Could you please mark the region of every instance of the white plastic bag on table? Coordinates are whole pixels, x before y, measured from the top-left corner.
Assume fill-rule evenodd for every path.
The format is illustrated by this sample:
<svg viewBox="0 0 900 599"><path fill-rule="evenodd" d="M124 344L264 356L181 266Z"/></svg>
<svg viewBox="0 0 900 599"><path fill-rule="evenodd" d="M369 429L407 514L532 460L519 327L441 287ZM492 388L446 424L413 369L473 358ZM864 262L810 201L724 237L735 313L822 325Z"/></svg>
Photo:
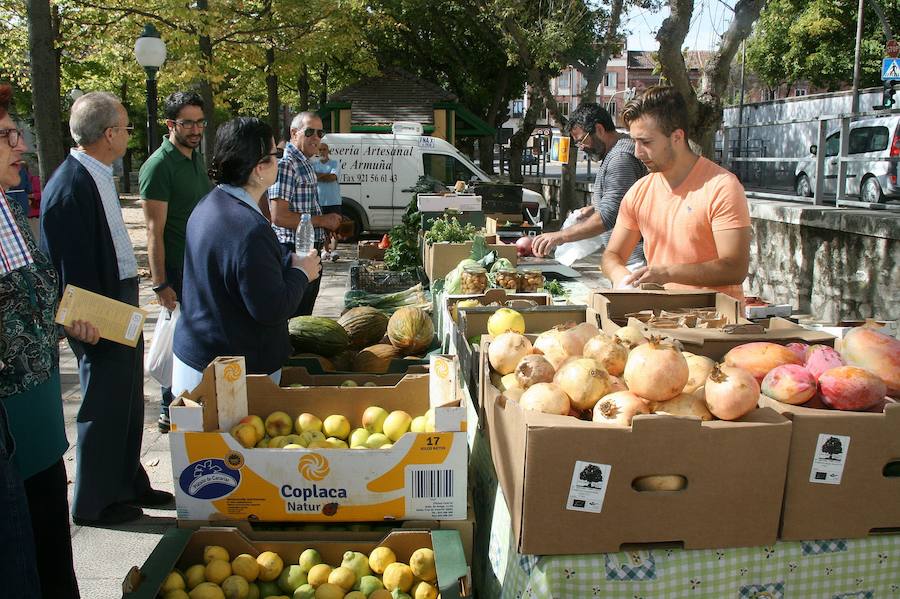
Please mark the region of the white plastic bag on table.
<svg viewBox="0 0 900 599"><path fill-rule="evenodd" d="M163 387L171 387L172 381L173 357L173 346L175 326L180 314L180 307L177 302L175 309L171 312L165 308L161 308L155 327L154 332L146 362L148 374L158 382Z"/></svg>
<svg viewBox="0 0 900 599"><path fill-rule="evenodd" d="M562 244L557 247L555 253L554 258L563 265L570 266L575 262L597 251L605 245L604 241L601 238L602 234L581 240ZM579 211L573 211L567 217L563 224L562 229L570 227L579 221L578 217Z"/></svg>

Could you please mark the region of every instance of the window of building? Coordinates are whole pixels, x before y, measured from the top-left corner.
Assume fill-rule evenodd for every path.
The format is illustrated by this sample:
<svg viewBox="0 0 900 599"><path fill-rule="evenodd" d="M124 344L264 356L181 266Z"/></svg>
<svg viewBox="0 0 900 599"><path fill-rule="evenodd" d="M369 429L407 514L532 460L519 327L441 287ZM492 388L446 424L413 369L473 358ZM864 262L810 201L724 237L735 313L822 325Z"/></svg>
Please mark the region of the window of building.
<svg viewBox="0 0 900 599"><path fill-rule="evenodd" d="M607 72L605 78L605 87L610 89L608 91L615 91L617 84L617 72Z"/></svg>
<svg viewBox="0 0 900 599"><path fill-rule="evenodd" d="M794 96L797 97L806 96L808 92L809 91L805 88L795 88L794 92Z"/></svg>
<svg viewBox="0 0 900 599"><path fill-rule="evenodd" d="M567 94L570 90L570 78L571 74L569 71L565 71L557 77L557 82L558 90L560 94Z"/></svg>
<svg viewBox="0 0 900 599"><path fill-rule="evenodd" d="M559 112L561 115L567 117L569 114L569 102L558 102Z"/></svg>
<svg viewBox="0 0 900 599"><path fill-rule="evenodd" d="M512 103L512 118L522 118L524 115L524 100L514 100Z"/></svg>

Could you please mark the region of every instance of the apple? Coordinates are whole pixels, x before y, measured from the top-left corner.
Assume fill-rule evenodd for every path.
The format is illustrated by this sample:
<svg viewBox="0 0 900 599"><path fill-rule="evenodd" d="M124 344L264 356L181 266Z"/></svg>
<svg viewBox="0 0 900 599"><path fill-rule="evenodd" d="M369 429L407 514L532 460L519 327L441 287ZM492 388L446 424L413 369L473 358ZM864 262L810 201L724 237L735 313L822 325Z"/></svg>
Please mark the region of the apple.
<svg viewBox="0 0 900 599"><path fill-rule="evenodd" d="M365 447L371 449L376 449L387 443L390 443L390 439L386 435L382 433L374 433L369 436L365 443Z"/></svg>
<svg viewBox="0 0 900 599"><path fill-rule="evenodd" d="M424 433L426 428L426 416L418 416L412 419L410 426L410 431L416 433Z"/></svg>
<svg viewBox="0 0 900 599"><path fill-rule="evenodd" d="M293 423L291 417L286 413L282 411L277 411L270 414L265 421L265 428L267 433L270 437L283 436L291 433L293 429Z"/></svg>
<svg viewBox="0 0 900 599"><path fill-rule="evenodd" d="M234 438L245 448L253 448L258 441L257 432L256 428L252 425L248 423L243 424L239 424L235 429L233 433Z"/></svg>
<svg viewBox="0 0 900 599"><path fill-rule="evenodd" d="M337 437L345 440L349 435L351 430L351 426L349 421L344 415L328 415L323 424L323 431L327 437Z"/></svg>
<svg viewBox="0 0 900 599"><path fill-rule="evenodd" d="M391 442L395 442L407 432L409 431L412 419L410 415L406 412L401 410L397 410L390 413L384 422L383 426L384 434L389 438Z"/></svg>
<svg viewBox="0 0 900 599"><path fill-rule="evenodd" d="M308 431L315 431L322 432L323 422L315 415L308 413L302 413L297 419L295 425L295 431L298 435Z"/></svg>
<svg viewBox="0 0 900 599"><path fill-rule="evenodd" d="M369 432L364 428L357 428L352 431L350 435L349 444L351 448L359 447L364 445L369 436Z"/></svg>
<svg viewBox="0 0 900 599"><path fill-rule="evenodd" d="M375 433L382 433L384 423L389 413L385 409L378 406L369 406L364 412L362 418L362 425L370 434Z"/></svg>
<svg viewBox="0 0 900 599"><path fill-rule="evenodd" d="M263 421L259 416L255 415L249 415L242 418L239 422L239 424L250 424L256 429L257 433L257 440L262 439L266 434L266 430L265 425Z"/></svg>

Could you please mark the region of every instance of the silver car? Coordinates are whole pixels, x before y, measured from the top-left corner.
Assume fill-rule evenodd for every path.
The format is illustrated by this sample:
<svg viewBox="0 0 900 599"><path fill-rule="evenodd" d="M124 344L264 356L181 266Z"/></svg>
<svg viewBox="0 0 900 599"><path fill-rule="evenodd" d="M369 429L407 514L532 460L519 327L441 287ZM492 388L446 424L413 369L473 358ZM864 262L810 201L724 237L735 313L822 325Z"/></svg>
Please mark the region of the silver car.
<svg viewBox="0 0 900 599"><path fill-rule="evenodd" d="M849 157L872 159L848 162L845 189L846 195L859 196L862 201L873 203L883 202L889 199L900 199L900 186L897 179L900 154L900 115L861 119L850 124L849 145ZM827 135L825 146L824 193L834 195L836 191L839 164L838 157L840 146L840 129ZM815 157L818 147L812 144L810 151L812 158L799 161L795 173L795 191L799 196L812 197L815 191ZM894 161L883 160L894 157Z"/></svg>

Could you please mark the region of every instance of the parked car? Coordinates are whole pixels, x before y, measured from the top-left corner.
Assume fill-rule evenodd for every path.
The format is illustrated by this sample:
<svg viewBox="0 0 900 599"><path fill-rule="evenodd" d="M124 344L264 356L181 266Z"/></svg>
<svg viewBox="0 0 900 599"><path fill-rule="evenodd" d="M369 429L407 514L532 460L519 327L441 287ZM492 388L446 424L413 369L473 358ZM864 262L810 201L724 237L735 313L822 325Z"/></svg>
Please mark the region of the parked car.
<svg viewBox="0 0 900 599"><path fill-rule="evenodd" d="M900 186L897 181L898 161L883 160L889 158L900 159L900 115L860 119L850 124L848 156L862 160L848 162L845 189L846 195L859 196L862 201L876 203L891 199L900 199ZM840 129L827 135L825 146L824 193L834 195L836 191L839 165L838 155L840 150ZM810 150L811 158L799 161L795 171L795 191L799 196L812 197L815 191L815 176L817 145L811 145Z"/></svg>

